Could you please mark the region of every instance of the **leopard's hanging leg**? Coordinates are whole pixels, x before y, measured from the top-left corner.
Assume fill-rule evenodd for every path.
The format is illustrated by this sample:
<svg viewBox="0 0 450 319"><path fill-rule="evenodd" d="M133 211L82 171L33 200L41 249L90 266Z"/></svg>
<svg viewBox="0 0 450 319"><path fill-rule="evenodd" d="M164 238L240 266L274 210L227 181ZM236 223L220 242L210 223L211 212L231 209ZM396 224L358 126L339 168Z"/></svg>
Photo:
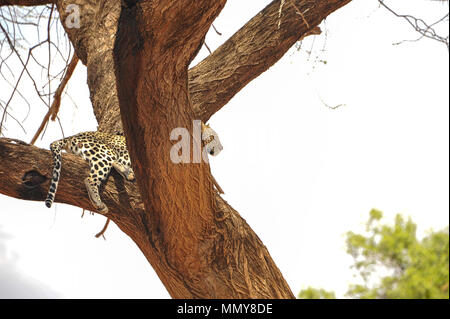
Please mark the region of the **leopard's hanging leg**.
<svg viewBox="0 0 450 319"><path fill-rule="evenodd" d="M102 182L106 180L111 170L114 159L109 156L105 155L97 154L98 161L95 162L90 160L90 172L89 176L84 180L89 197L94 207L96 207L99 212L103 214L108 214L108 208L102 201L99 194L99 187Z"/></svg>

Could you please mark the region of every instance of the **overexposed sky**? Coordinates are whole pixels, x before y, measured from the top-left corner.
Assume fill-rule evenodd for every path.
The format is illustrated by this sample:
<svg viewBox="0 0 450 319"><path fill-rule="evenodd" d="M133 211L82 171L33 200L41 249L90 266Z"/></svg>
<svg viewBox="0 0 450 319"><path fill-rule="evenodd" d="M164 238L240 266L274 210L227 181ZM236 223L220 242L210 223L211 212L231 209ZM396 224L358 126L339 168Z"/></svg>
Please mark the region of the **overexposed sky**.
<svg viewBox="0 0 450 319"><path fill-rule="evenodd" d="M448 50L444 45L427 39L393 45L404 40L412 40L418 37L409 24L377 6L377 1L356 0L331 15L322 26L323 35L305 40L300 51L293 48L274 66L252 82L209 121L220 136L225 151L211 160L212 171L225 193L224 198L243 216L265 244L295 294L308 285L333 290L342 297L349 283L354 282L350 266L352 261L345 251L345 231L361 231L371 208L381 209L390 221L398 212L411 217L417 222L420 237L431 228L437 230L449 225L449 131ZM104 217L86 214L81 218L82 210L58 203L48 210L42 202L26 202L0 195L0 297L129 298L169 298L168 293L134 243L114 225L110 225L105 240L93 237L104 225ZM84 66L79 65L69 84L69 96L63 99L61 118L66 136L97 128L89 99ZM229 1L214 25L223 35L210 32L205 40L212 50L225 41L246 22L271 1ZM420 0L406 1L388 1L401 13L412 13L433 22L445 14L449 4ZM30 141L46 111L42 105L32 108L25 123L26 135L11 121L7 122L7 136ZM36 145L47 149L51 141L61 138L59 126L52 121L43 139ZM27 110L18 99L13 108L18 118L22 119ZM195 64L209 53L203 48ZM333 111L324 104L331 106L343 105ZM0 79L0 89L7 86Z"/></svg>

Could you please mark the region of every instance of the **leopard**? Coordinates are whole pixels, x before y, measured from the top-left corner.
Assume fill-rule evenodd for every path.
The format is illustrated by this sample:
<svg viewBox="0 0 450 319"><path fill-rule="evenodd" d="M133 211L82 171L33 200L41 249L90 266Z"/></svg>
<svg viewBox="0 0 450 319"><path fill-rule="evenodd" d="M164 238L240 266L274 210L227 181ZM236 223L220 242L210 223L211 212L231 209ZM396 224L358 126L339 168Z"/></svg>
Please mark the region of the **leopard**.
<svg viewBox="0 0 450 319"><path fill-rule="evenodd" d="M51 207L55 197L61 172L62 160L62 150L79 156L88 162L90 166L89 176L84 179L89 198L94 207L101 213L105 214L108 212L108 208L102 201L99 194L99 188L102 182L106 180L112 168L113 168L128 181L134 181L135 178L126 144L125 137L119 133L113 134L97 131L88 131L55 141L50 144L50 149L52 153L53 163L53 169L51 182L45 203L47 207Z"/></svg>
<svg viewBox="0 0 450 319"><path fill-rule="evenodd" d="M98 212L106 215L108 212L108 208L102 201L99 192L99 188L102 183L106 181L112 169L114 169L125 179L131 182L135 182L135 175L131 165L131 160L128 151L125 137L123 133L119 132L112 134L99 131L88 131L79 133L75 135L55 141L50 144L50 149L52 153L53 163L53 168L51 181L45 202L45 205L50 209L54 201L61 173L62 161L62 152L65 151L79 156L88 162L90 166L89 176L84 179L84 183L91 203ZM223 147L216 132L207 125L202 122L202 142L208 154L216 156L222 151Z"/></svg>
<svg viewBox="0 0 450 319"><path fill-rule="evenodd" d="M202 138L202 145L205 149L207 153L213 156L217 156L223 149L223 147L221 143L218 134L207 124L203 124L205 123L201 122Z"/></svg>

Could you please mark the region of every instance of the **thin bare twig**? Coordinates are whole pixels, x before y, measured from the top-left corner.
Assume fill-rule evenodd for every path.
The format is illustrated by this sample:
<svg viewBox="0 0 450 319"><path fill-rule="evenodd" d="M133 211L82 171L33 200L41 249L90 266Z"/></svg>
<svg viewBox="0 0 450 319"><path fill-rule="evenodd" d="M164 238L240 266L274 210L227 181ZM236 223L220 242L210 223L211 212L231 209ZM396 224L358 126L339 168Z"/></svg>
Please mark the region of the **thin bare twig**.
<svg viewBox="0 0 450 319"><path fill-rule="evenodd" d="M103 236L104 240L105 239L104 234L106 231L110 221L110 218L107 218L107 220L103 228L99 233L95 235L96 238L100 238L98 237Z"/></svg>
<svg viewBox="0 0 450 319"><path fill-rule="evenodd" d="M215 32L220 36L222 36L222 33L219 32L214 25L213 23L212 26Z"/></svg>
<svg viewBox="0 0 450 319"><path fill-rule="evenodd" d="M409 15L399 14L387 5L386 5L384 0L378 0L381 6L382 6L397 17L404 19L422 36L417 39L411 41L417 41L425 37L445 44L449 51L449 36L445 37L438 34L437 33L433 26L443 21L449 17L449 13L448 13L434 23L429 25L422 19Z"/></svg>
<svg viewBox="0 0 450 319"><path fill-rule="evenodd" d="M204 44L207 49L208 50L211 55L212 53L212 52L208 45L207 45L205 40Z"/></svg>
<svg viewBox="0 0 450 319"><path fill-rule="evenodd" d="M220 194L225 194L223 190L218 183L213 175L211 173L211 175L213 182L214 185L219 193Z"/></svg>
<svg viewBox="0 0 450 319"><path fill-rule="evenodd" d="M0 55L0 74L11 87L12 89L8 102L0 105L3 110L0 122L0 134L2 129L7 129L3 126L7 117L11 117L10 106L12 99L17 95L24 99L28 107L28 111L22 123L27 119L30 111L30 104L22 95L20 86L24 80L24 74L26 74L32 82L35 91L40 100L50 109L50 104L54 94L51 82L59 78L58 82L62 81L63 76L69 61L72 54L70 44L65 53L61 52L59 37L51 36L55 25L57 31L60 26L58 17L56 16L55 5L51 4L42 9L19 7L0 7L0 14L1 20L6 22L1 25L0 32L0 53L8 51L1 49L7 44L11 50L10 52ZM35 28L39 42L29 48L24 47L21 43L25 43L29 44L28 39L23 36L27 30L21 30L22 27ZM33 50L37 49L47 43L49 47L47 51L48 59L47 63L41 63ZM35 74L30 72L35 63L41 70L41 78L46 77L47 82L43 85L35 78ZM22 70L12 70L8 64L8 59L15 56L19 60L22 66ZM50 67L53 66L56 58L61 59L64 63L64 67L55 75L50 71ZM47 37L45 41L40 41L40 31L42 25L43 19L49 19L45 21ZM20 50L28 50L28 55L26 60L21 57ZM57 118L62 134L64 135L63 128L59 118ZM3 70L7 70L11 75L6 76ZM15 74L19 74L21 76L17 80ZM10 83L8 79L13 79L14 84ZM24 131L23 126L18 122L21 126Z"/></svg>

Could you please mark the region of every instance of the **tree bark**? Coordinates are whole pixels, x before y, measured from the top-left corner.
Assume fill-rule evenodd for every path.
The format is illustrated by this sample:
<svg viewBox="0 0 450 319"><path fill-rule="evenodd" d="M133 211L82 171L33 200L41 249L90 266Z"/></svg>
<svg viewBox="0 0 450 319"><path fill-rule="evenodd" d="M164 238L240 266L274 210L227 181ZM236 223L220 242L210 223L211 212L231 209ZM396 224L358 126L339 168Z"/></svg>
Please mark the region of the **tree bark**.
<svg viewBox="0 0 450 319"><path fill-rule="evenodd" d="M286 1L282 7L280 1L274 1L254 17L221 46L205 59L189 71L189 85L191 99L196 116L206 122L215 113L225 105L243 88L252 80L267 70L275 63L299 40L309 35L321 33L318 26L324 18L337 9L351 0L315 1L298 0L296 1Z"/></svg>
<svg viewBox="0 0 450 319"><path fill-rule="evenodd" d="M118 1L61 0L56 3L64 26L79 58L87 67L91 99L100 130L110 132L124 130L138 183L125 182L118 174L112 173L101 193L102 199L109 209L109 217L134 240L155 270L172 297L177 298L294 298L292 293L266 248L242 217L224 201L214 189L208 163L177 165L170 161L170 131L176 127L190 128L194 119L206 120L224 105L251 80L269 68L301 37L317 31L316 27L324 18L351 0L310 0L274 1L210 56L190 71L188 67L201 45L209 27L224 5L226 0L147 1L123 1L123 9ZM44 200L48 188L52 162L49 151L0 139L0 159L9 159L0 161L0 193L25 200ZM82 179L74 176L87 176L88 165L75 156L65 154L56 201L92 210ZM82 22L79 29L70 28L64 24L68 14L66 10L68 4L79 4Z"/></svg>
<svg viewBox="0 0 450 319"><path fill-rule="evenodd" d="M209 251L212 255L208 256L211 270L202 280L207 282L209 289L205 291L198 290L199 279L190 282L189 276L178 272L169 259L169 248L165 238L168 234L161 231L154 224L148 222L154 214L145 210L136 183L128 182L113 170L101 192L102 200L109 208L108 217L137 244L173 298L293 298L292 293L266 248L244 219L221 198L218 193L214 193L213 199L216 209L212 217L216 233L211 234L211 238L199 243L201 252ZM50 183L52 172L51 152L34 146L17 143L0 137L0 194L24 200L41 201L45 199ZM76 206L94 212L94 208L90 202L83 181L79 176L86 176L89 171L89 165L79 157L71 154L63 154L61 175L55 202ZM181 232L183 226L192 227L189 223L174 230L181 237L185 237ZM186 236L185 240L197 240Z"/></svg>
<svg viewBox="0 0 450 319"><path fill-rule="evenodd" d="M305 36L319 33L317 26L331 13L350 2L351 0L289 0L281 7L281 0L277 0L272 2L245 25L219 48L203 61L189 70L189 94L196 118L205 122L253 79L268 69L282 57L292 45ZM99 125L99 130L110 132L122 131L122 126L116 88L113 84L115 80L113 54L112 54L120 11L120 2L111 0L99 2L94 0L58 0L58 9L62 22L79 58L87 67L88 81L94 112ZM66 9L69 4L79 5L82 16L81 28L68 28L64 23L71 11Z"/></svg>

